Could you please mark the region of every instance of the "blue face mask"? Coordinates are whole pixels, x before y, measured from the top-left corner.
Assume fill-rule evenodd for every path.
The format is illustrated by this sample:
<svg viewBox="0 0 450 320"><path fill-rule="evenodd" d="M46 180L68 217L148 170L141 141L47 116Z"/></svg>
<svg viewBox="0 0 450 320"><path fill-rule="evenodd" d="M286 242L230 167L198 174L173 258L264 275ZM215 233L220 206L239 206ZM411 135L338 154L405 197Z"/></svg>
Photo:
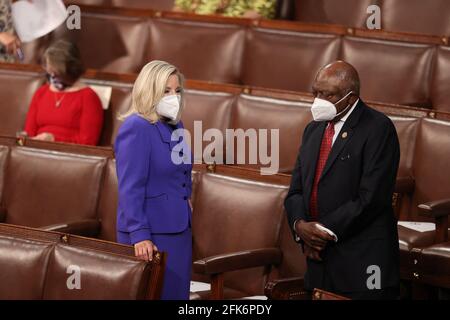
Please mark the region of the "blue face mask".
<svg viewBox="0 0 450 320"><path fill-rule="evenodd" d="M48 73L47 72L46 76L50 84L54 86L57 90L61 91L67 88L68 86L67 84L63 82L60 78Z"/></svg>

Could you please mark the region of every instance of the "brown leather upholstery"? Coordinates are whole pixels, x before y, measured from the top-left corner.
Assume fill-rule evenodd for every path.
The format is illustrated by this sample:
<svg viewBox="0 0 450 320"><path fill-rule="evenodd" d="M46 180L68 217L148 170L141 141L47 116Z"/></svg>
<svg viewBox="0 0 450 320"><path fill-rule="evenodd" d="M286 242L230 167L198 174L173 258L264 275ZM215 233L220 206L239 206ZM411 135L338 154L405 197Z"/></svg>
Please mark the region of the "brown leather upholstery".
<svg viewBox="0 0 450 320"><path fill-rule="evenodd" d="M6 223L22 225L33 227L39 227L88 219L97 219L96 211L100 186L105 164L105 158L81 156L39 150L15 148L11 150L9 159L2 203L6 210Z"/></svg>
<svg viewBox="0 0 450 320"><path fill-rule="evenodd" d="M194 142L196 132L194 131L194 121L201 121L201 127L197 126L203 130L197 132L197 133L201 138L207 129L218 129L225 137L225 130L230 127L232 112L232 103L235 99L234 95L229 93L194 90L186 90L185 95L185 108L183 112L182 119L185 129L188 130L191 136L191 141ZM194 154L195 161L202 162L202 154L199 152ZM202 150L212 142L210 141L202 141ZM224 161L224 156L216 155ZM191 147L195 147L194 143ZM208 159L203 160L208 161Z"/></svg>
<svg viewBox="0 0 450 320"><path fill-rule="evenodd" d="M417 205L430 201L448 198L450 194L450 180L446 173L450 172L450 163L448 160L450 157L450 144L447 142L450 141L450 123L431 119L423 119L420 127L418 131L418 135L414 158L414 164L415 188L413 200L412 213L417 215Z"/></svg>
<svg viewBox="0 0 450 320"><path fill-rule="evenodd" d="M113 144L119 128L122 122L118 120L118 115L123 113L127 111L131 106L132 98L131 93L132 89L131 85L123 86L112 85L112 90L110 103L108 109L104 113L104 124L100 141L99 145L106 146L112 146Z"/></svg>
<svg viewBox="0 0 450 320"><path fill-rule="evenodd" d="M433 243L434 235L434 231L423 232L419 232L405 227L400 225L398 228L399 240L399 244L401 251L409 252L414 248L422 248L430 245Z"/></svg>
<svg viewBox="0 0 450 320"><path fill-rule="evenodd" d="M450 268L450 242L443 243L437 244L421 250L418 260L417 269L418 278L420 282L443 288L450 288L450 276L449 272Z"/></svg>
<svg viewBox="0 0 450 320"><path fill-rule="evenodd" d="M279 129L279 172L284 173L291 172L296 160L304 129L308 123L312 120L309 103L297 102L245 95L240 95L237 100L234 114L233 115L232 125L234 129L242 129L245 131L248 129L267 129L267 136L266 141L269 142L267 154L273 157L272 152L277 153L276 149L272 151L270 130L275 129ZM246 163L249 163L248 146L249 142L246 140L245 150L240 150L239 152L245 153ZM234 156L235 164L237 164L237 154L238 148L237 139L235 139L234 148ZM270 164L262 164L258 155L258 165L248 165L257 168L262 167L268 168ZM233 151L229 149L227 154ZM258 144L260 139L258 136Z"/></svg>
<svg viewBox="0 0 450 320"><path fill-rule="evenodd" d="M242 57L244 48L245 30L241 27L229 24L212 24L200 22L181 21L165 19L150 20L150 38L147 46L146 61L155 60L164 60L177 66L187 78L204 80L218 82L239 83L242 64Z"/></svg>
<svg viewBox="0 0 450 320"><path fill-rule="evenodd" d="M431 96L433 108L437 110L450 112L450 98L448 89L450 81L450 47L439 47L437 51L436 61L435 63L432 82L431 89Z"/></svg>
<svg viewBox="0 0 450 320"><path fill-rule="evenodd" d="M81 299L85 300L100 299L156 299L160 297L165 263L165 256L161 252L151 264L135 259L132 247L89 239L15 226L0 224L0 299ZM67 283L71 283L70 277L74 272L71 266L79 267L81 289L69 289Z"/></svg>
<svg viewBox="0 0 450 320"><path fill-rule="evenodd" d="M46 273L46 269L53 247L52 243L27 239L13 238L0 234L0 276L1 280L0 295L1 299L41 299L45 281Z"/></svg>
<svg viewBox="0 0 450 320"><path fill-rule="evenodd" d="M412 221L429 221L434 222L433 218L419 215L417 206L426 202L448 198L450 194L450 183L445 172L450 171L450 166L448 160L450 156L450 148L448 142L450 138L450 123L428 119L422 119L417 133L417 137L413 160L414 190L409 208L409 214L407 220ZM403 278L412 278L411 264L414 257L412 252L413 248L422 248L430 246L435 242L435 231L421 232L399 226L398 229L399 237L401 269Z"/></svg>
<svg viewBox="0 0 450 320"><path fill-rule="evenodd" d="M417 131L420 124L420 119L411 117L390 116L396 128L400 146L400 161L397 176L403 178L407 178L414 179L413 166L414 149L416 141ZM394 204L399 207L398 212L400 220L411 220L411 199L412 193L400 193L397 199L398 203Z"/></svg>
<svg viewBox="0 0 450 320"><path fill-rule="evenodd" d="M418 104L424 106L430 106L429 95L429 80L434 48L428 45L411 44L391 41L374 40L352 37L346 37L343 41L341 58L350 63L358 70L361 80L361 96L367 100L405 104Z"/></svg>
<svg viewBox="0 0 450 320"><path fill-rule="evenodd" d="M286 213L283 213L284 217L281 226L279 244L280 248L283 252L283 256L282 261L280 265L273 268L272 273L270 277L272 279L287 278L296 277L304 277L306 270L306 258L304 254L300 245L294 242L292 233L291 228L292 227L288 225Z"/></svg>
<svg viewBox="0 0 450 320"><path fill-rule="evenodd" d="M255 249L277 247L283 212L283 200L287 190L285 186L275 185L228 177L211 174L203 174L198 182L194 206L195 208L193 223L193 259L196 260L215 255ZM225 287L241 292L241 296L262 294L267 273L266 268L251 268L225 274ZM208 278L193 274L193 280L208 281Z"/></svg>
<svg viewBox="0 0 450 320"><path fill-rule="evenodd" d="M115 160L109 159L107 164L105 167L105 171L99 199L98 212L98 217L101 223L101 229L98 238L109 241L116 241L116 225L118 193L118 184L116 172Z"/></svg>
<svg viewBox="0 0 450 320"><path fill-rule="evenodd" d="M367 11L367 6L374 4L379 4L379 0L338 0L340 1L332 0L296 0L296 20L304 22L336 24L361 28L366 27L366 20L368 16Z"/></svg>
<svg viewBox="0 0 450 320"><path fill-rule="evenodd" d="M417 131L420 121L418 118L406 117L392 116L390 117L394 124L396 128L401 150L399 168L398 172L398 176L413 176L413 160L415 144L416 139Z"/></svg>
<svg viewBox="0 0 450 320"><path fill-rule="evenodd" d="M0 133L14 136L24 127L26 116L30 103L35 92L43 82L43 78L40 74L35 74L10 70L3 70L0 73L0 94L1 118Z"/></svg>
<svg viewBox="0 0 450 320"><path fill-rule="evenodd" d="M105 71L118 72L137 72L141 69L144 59L144 51L147 46L148 34L148 24L145 19L132 17L100 15L88 13L82 13L82 28L79 30L68 30L65 23L54 32L55 37L64 37L77 44L80 49L83 62L87 68L97 69Z"/></svg>
<svg viewBox="0 0 450 320"><path fill-rule="evenodd" d="M387 30L392 31L398 31L419 33L423 33L442 36L446 36L450 35L450 22L447 15L450 11L450 2L446 0L429 0L425 1L419 0L382 0L381 10L382 22L382 27Z"/></svg>
<svg viewBox="0 0 450 320"><path fill-rule="evenodd" d="M242 82L249 85L270 88L276 88L306 92L310 92L312 84L318 69L328 63L337 59L341 42L339 37L335 35L305 33L255 28L250 30L247 35L247 39L243 69Z"/></svg>
<svg viewBox="0 0 450 320"><path fill-rule="evenodd" d="M9 148L5 146L0 146L0 204L2 199L4 186L6 171L7 158L9 154ZM0 221L1 223L1 218Z"/></svg>

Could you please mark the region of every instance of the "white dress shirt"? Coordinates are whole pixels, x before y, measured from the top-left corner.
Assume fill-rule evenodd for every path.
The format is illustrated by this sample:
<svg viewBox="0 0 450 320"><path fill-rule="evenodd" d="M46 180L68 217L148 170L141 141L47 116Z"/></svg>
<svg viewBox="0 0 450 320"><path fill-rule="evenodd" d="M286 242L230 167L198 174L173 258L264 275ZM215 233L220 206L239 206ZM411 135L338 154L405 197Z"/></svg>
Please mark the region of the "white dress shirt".
<svg viewBox="0 0 450 320"><path fill-rule="evenodd" d="M338 121L334 124L334 130L335 132L333 137L332 144L335 142L345 122L348 118L355 108L359 101L359 99L357 99L357 100L352 106L350 110Z"/></svg>

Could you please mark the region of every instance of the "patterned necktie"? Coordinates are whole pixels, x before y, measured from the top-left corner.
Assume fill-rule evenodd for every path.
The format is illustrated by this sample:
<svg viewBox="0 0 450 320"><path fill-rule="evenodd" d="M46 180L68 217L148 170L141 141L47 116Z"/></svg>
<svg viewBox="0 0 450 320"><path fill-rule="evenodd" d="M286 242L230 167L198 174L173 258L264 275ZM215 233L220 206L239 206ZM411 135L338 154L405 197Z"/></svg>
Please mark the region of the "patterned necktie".
<svg viewBox="0 0 450 320"><path fill-rule="evenodd" d="M310 201L310 213L313 220L317 220L318 214L319 214L318 209L317 197L318 193L318 185L320 177L324 168L330 152L332 147L333 137L335 132L334 129L334 123L329 122L327 128L326 128L322 139L318 161L316 167L315 175Z"/></svg>

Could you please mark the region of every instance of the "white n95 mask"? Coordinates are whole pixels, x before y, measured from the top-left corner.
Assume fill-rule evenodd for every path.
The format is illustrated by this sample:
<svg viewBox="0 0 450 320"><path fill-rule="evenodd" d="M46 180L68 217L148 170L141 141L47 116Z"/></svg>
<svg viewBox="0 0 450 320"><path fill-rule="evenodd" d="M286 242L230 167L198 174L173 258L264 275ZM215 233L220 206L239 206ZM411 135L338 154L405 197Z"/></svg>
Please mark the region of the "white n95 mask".
<svg viewBox="0 0 450 320"><path fill-rule="evenodd" d="M181 97L180 95L170 95L162 98L156 107L156 111L159 115L167 118L171 120L170 122L174 124L176 124L179 120L181 109L180 105Z"/></svg>
<svg viewBox="0 0 450 320"><path fill-rule="evenodd" d="M311 107L311 112L313 116L314 121L330 121L341 114L347 110L350 104L337 115L337 110L335 105L344 99L353 92L351 91L348 93L338 101L334 104L327 100L319 98L315 98L313 103Z"/></svg>

